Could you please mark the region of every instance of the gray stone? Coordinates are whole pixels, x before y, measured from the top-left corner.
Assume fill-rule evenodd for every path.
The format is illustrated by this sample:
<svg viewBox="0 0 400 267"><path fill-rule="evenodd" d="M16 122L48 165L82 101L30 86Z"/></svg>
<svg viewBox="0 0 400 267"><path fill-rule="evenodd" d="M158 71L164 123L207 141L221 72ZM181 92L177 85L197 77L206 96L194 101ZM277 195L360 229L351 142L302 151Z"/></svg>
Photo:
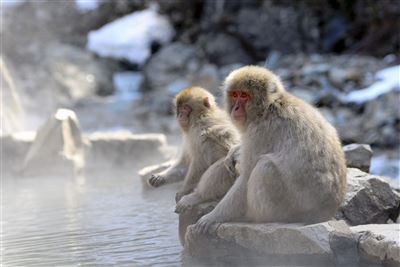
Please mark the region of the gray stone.
<svg viewBox="0 0 400 267"><path fill-rule="evenodd" d="M87 169L99 169L111 167L121 167L136 168L162 161L166 159L166 155L165 151L169 149L166 144L166 137L162 134L133 134L128 131L119 131L117 132L98 132L87 135L91 145L91 147L87 156Z"/></svg>
<svg viewBox="0 0 400 267"><path fill-rule="evenodd" d="M357 168L363 171L368 172L369 172L370 167L371 163L371 159L373 154L371 147L367 144L351 144L343 147L343 149L345 153L347 165L348 167Z"/></svg>
<svg viewBox="0 0 400 267"><path fill-rule="evenodd" d="M215 201L216 202L211 202L203 203L198 205L194 208L183 213L179 214L179 236L181 244L184 245L185 241L185 237L187 229L187 227L191 225L196 223L202 216L208 213L215 208L215 206L219 203Z"/></svg>
<svg viewBox="0 0 400 267"><path fill-rule="evenodd" d="M363 225L351 227L351 231L360 235L359 238L359 244L360 256L362 260L371 263L381 263L389 266L391 265L396 266L400 265L400 224L370 224L368 225Z"/></svg>
<svg viewBox="0 0 400 267"><path fill-rule="evenodd" d="M193 231L193 227L189 226L186 235L184 253L196 257L215 263L217 261L228 263L243 264L249 265L267 263L271 266L278 265L319 265L323 266L335 264L340 265L346 264L350 266L358 264L357 242L347 225L342 221L330 221L312 225L292 224L279 224L275 223L263 224L235 223L224 223L219 225L214 233L206 235L197 234Z"/></svg>
<svg viewBox="0 0 400 267"><path fill-rule="evenodd" d="M242 45L238 39L231 35L226 34L222 33L217 34L206 37L205 46L205 51L210 61L218 65L226 65L236 63L248 64L252 63L252 60L248 53L245 51ZM231 56L225 56L229 54Z"/></svg>
<svg viewBox="0 0 400 267"><path fill-rule="evenodd" d="M0 136L0 140L1 144L0 149L1 149L2 161L3 168L2 169L2 174L8 175L13 174L21 170L23 161L25 156L33 142L36 136L36 132L21 132L12 134Z"/></svg>
<svg viewBox="0 0 400 267"><path fill-rule="evenodd" d="M144 68L143 75L144 73L144 86L151 90L162 90L164 87L178 79L186 79L190 62L196 59L195 49L191 46L180 43L174 43L164 47L153 56L151 58Z"/></svg>
<svg viewBox="0 0 400 267"><path fill-rule="evenodd" d="M395 221L399 213L400 196L394 192L388 183L383 179L377 176L372 175L350 167L347 174L347 191L344 202L335 218L345 219L350 225L370 224L377 223L386 223L389 218Z"/></svg>
<svg viewBox="0 0 400 267"><path fill-rule="evenodd" d="M65 109L58 109L38 131L36 135L35 139L26 154L21 170L23 174L35 175L54 172L59 173L74 174L81 171L85 164L85 143L81 133L78 119L73 111Z"/></svg>
<svg viewBox="0 0 400 267"><path fill-rule="evenodd" d="M205 88L215 95L217 95L221 93L219 89L219 86L221 82L219 78L219 72L217 66L216 66L212 64L204 64L199 71L195 72L192 77L191 82L191 84L195 86L199 86Z"/></svg>

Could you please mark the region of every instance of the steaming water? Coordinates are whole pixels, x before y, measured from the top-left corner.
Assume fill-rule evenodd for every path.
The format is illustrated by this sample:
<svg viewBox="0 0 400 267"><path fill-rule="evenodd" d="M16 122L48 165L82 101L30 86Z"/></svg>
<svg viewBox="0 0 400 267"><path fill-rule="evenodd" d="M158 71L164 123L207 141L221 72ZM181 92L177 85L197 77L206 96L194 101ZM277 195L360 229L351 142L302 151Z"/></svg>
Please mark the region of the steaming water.
<svg viewBox="0 0 400 267"><path fill-rule="evenodd" d="M113 171L109 174L93 175L84 178L60 177L28 177L11 179L3 178L2 185L2 256L1 263L5 266L51 266L86 265L170 266L181 265L181 246L178 239L177 216L173 213L175 185L149 191L143 190L140 180L134 173Z"/></svg>

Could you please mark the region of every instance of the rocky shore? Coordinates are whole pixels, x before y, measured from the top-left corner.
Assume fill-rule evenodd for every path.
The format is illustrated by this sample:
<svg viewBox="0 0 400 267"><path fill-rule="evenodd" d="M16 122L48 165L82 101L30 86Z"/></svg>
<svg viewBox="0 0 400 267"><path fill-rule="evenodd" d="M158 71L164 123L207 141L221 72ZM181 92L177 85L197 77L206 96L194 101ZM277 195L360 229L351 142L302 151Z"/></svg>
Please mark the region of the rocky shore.
<svg viewBox="0 0 400 267"><path fill-rule="evenodd" d="M372 151L368 145L352 144L344 148L349 169L347 174L348 188L345 200L336 216L330 221L311 225L274 223L270 224L224 223L217 226L211 234L200 235L192 231L191 226L203 215L211 211L218 202L204 203L179 216L179 230L181 242L184 246L184 261L192 262L197 261L208 264L223 264L227 266L254 265L297 265L302 264L320 266L364 266L400 266L400 217L400 187L398 181L385 177L376 176L365 172L369 170ZM86 172L100 171L109 168L137 169L146 165L171 159L174 149L167 143L164 134L133 134L127 131L109 133L105 132L85 133L81 132L79 120L72 110L59 109L36 133L20 133L2 137L2 154L7 155L4 170L5 176L31 176L47 174L79 175ZM145 190L149 190L146 180L153 171L168 167L171 161L165 163L146 167L139 171Z"/></svg>

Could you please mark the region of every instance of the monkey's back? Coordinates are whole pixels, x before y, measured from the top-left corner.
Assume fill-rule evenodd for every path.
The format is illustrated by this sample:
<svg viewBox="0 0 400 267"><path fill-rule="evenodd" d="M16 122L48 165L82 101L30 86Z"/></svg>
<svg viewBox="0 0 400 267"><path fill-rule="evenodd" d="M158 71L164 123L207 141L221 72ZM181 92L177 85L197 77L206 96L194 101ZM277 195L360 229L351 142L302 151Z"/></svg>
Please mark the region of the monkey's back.
<svg viewBox="0 0 400 267"><path fill-rule="evenodd" d="M247 137L250 143L256 141L256 135L263 131L265 135L262 142L249 144L246 147L252 147L257 151L251 159L253 163L248 169L254 168L255 162L261 154L272 154L279 164L279 168L287 186L287 190L291 195L292 203L291 207L293 212L287 212L293 216L287 221L319 221L333 216L344 197L346 186L346 167L344 155L337 133L333 126L329 124L317 110L300 99L287 93L284 97L285 101L270 110L263 120L249 129ZM290 207L278 207L282 210Z"/></svg>

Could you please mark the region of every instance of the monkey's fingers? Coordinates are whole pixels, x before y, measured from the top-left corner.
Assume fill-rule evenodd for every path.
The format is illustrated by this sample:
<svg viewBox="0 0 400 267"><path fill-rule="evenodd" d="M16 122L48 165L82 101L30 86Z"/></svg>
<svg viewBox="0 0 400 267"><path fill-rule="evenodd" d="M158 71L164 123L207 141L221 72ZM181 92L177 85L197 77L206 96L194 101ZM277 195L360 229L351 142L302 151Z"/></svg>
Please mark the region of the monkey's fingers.
<svg viewBox="0 0 400 267"><path fill-rule="evenodd" d="M162 177L158 175L154 175L154 174L150 177L149 182L149 184L154 187L157 187L165 183L165 179Z"/></svg>
<svg viewBox="0 0 400 267"><path fill-rule="evenodd" d="M177 214L184 213L186 211L191 209L193 207L189 204L185 203L182 202L182 198L177 204L176 206L175 213L179 213Z"/></svg>

